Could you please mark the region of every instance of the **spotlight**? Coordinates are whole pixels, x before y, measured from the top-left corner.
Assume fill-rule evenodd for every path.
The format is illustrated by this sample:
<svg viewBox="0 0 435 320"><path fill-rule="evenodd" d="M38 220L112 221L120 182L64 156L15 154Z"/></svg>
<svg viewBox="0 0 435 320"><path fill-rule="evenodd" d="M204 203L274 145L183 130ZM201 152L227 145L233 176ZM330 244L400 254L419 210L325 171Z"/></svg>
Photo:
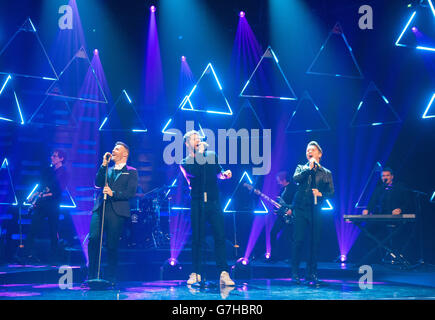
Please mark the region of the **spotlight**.
<svg viewBox="0 0 435 320"><path fill-rule="evenodd" d="M240 11L239 15L241 18L245 17L245 12L244 11Z"/></svg>
<svg viewBox="0 0 435 320"><path fill-rule="evenodd" d="M341 255L340 256L340 260L343 264L347 259L347 256L343 254Z"/></svg>
<svg viewBox="0 0 435 320"><path fill-rule="evenodd" d="M237 263L239 263L243 265L244 266L248 265L249 261L247 258L241 257L243 258L239 258L237 261Z"/></svg>
<svg viewBox="0 0 435 320"><path fill-rule="evenodd" d="M94 51L94 55L98 55L99 53L98 49L95 49Z"/></svg>
<svg viewBox="0 0 435 320"><path fill-rule="evenodd" d="M150 7L150 10L152 13L156 12L156 8L154 5Z"/></svg>
<svg viewBox="0 0 435 320"><path fill-rule="evenodd" d="M266 252L265 254L265 258L268 259L270 259L271 255L269 252Z"/></svg>
<svg viewBox="0 0 435 320"><path fill-rule="evenodd" d="M414 26L413 28L412 26L412 30L414 33L418 31L417 27Z"/></svg>
<svg viewBox="0 0 435 320"><path fill-rule="evenodd" d="M168 261L169 265L173 267L177 265L178 262L177 261L175 258L172 258L168 259Z"/></svg>
<svg viewBox="0 0 435 320"><path fill-rule="evenodd" d="M184 56L182 56L181 59L181 61L185 62L186 61L186 57Z"/></svg>
<svg viewBox="0 0 435 320"><path fill-rule="evenodd" d="M232 267L232 276L236 279L251 279L252 277L252 269L247 258L242 257L241 259L240 257Z"/></svg>

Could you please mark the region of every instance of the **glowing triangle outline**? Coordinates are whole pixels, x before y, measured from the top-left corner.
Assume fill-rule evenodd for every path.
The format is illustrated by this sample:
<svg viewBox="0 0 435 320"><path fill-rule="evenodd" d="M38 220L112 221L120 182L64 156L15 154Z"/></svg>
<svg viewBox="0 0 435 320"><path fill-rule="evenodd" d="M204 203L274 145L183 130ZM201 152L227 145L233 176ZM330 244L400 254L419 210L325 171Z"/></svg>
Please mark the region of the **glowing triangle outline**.
<svg viewBox="0 0 435 320"><path fill-rule="evenodd" d="M236 123L240 116L241 112L245 109L250 109L254 115L261 127L261 129L264 129L264 125L263 124L259 118L252 105L249 101L249 99L246 99L243 103L241 108L240 108L238 112L235 116L230 128L234 128L235 123Z"/></svg>
<svg viewBox="0 0 435 320"><path fill-rule="evenodd" d="M251 75L248 79L245 85L239 95L240 97L251 98L263 98L270 99L291 100L298 100L298 99L293 89L290 85L287 78L284 73L274 52L270 45L268 47L260 59ZM245 95L244 92L248 86L251 80L256 72L258 68L261 64L266 55L268 55L267 58L273 57L274 60L285 82L290 90L293 97L282 97L270 96L250 95Z"/></svg>
<svg viewBox="0 0 435 320"><path fill-rule="evenodd" d="M99 127L99 131L108 131L127 132L147 132L148 130L143 122L136 109L133 103L125 89L123 89L121 93L100 126ZM109 119L110 116L120 101L122 97L126 97L125 98L132 109L136 115L137 119L139 120L140 124L143 128L125 129L104 129L104 125L106 124Z"/></svg>
<svg viewBox="0 0 435 320"><path fill-rule="evenodd" d="M59 75L58 80L54 81L50 87L46 90L46 95L50 95L67 99L76 100L94 103L100 103L107 104L108 101L99 81L95 71L83 45L71 59ZM88 69L90 68L92 72L94 80L96 81L98 88L100 92L104 98L104 101L86 98L77 97L60 94L55 94L50 91L60 82L61 78L64 73L75 59L83 59L87 61L89 66ZM85 79L82 80L85 81ZM82 84L83 86L83 81Z"/></svg>
<svg viewBox="0 0 435 320"><path fill-rule="evenodd" d="M373 81L371 81L366 89L362 98L357 108L351 121L350 126L352 128L364 127L375 126L390 124L401 123L402 121L401 119L388 100L379 89ZM358 113L361 109L368 94L369 93L373 91L376 91L383 100L393 114L396 118L396 120L394 121L380 122L375 122L364 124L358 125L354 125L354 123L358 114Z"/></svg>
<svg viewBox="0 0 435 320"><path fill-rule="evenodd" d="M340 23L336 21L336 23L332 29L329 33L326 39L323 43L319 51L311 64L308 69L306 73L308 74L317 75L331 76L336 77L340 77L354 79L365 79L353 53L353 51L347 40ZM339 34L342 38L346 45L348 49L355 66L358 70L359 76L353 76L337 74L333 74L324 72L315 72L311 71L329 40L333 34ZM338 29L342 32L335 32L336 28L340 28Z"/></svg>
<svg viewBox="0 0 435 320"><path fill-rule="evenodd" d="M23 117L23 115L20 106L18 97L15 90L12 89L11 91L13 92L15 101L15 104L17 108L20 119L18 121L7 118L1 117L1 114L0 117L0 121L4 121L18 123L22 125L23 125L26 123ZM6 87L9 83L13 79L11 75L8 75L0 90L0 97Z"/></svg>
<svg viewBox="0 0 435 320"><path fill-rule="evenodd" d="M435 48L420 46L411 46L404 44L400 43L400 41L405 33L406 33L409 27L409 26L414 19L418 11L414 11L411 15L402 31L397 39L395 43L395 46L400 47L406 47L413 48L421 50L430 51L434 52ZM435 18L435 10L434 5L431 0L427 0L430 8ZM420 7L427 7L421 4L420 4Z"/></svg>
<svg viewBox="0 0 435 320"><path fill-rule="evenodd" d="M331 130L331 128L322 114L320 110L314 102L311 96L308 92L309 91L304 91L302 98L299 101L296 108L293 112L286 127L285 133L307 133L312 132L327 131ZM327 128L321 129L316 129L294 130L288 130L289 127L292 121L304 100L309 100L316 110L319 115L321 120L326 127Z"/></svg>
<svg viewBox="0 0 435 320"><path fill-rule="evenodd" d="M233 113L229 103L224 93L223 94L223 89L222 87L211 63L208 63L206 67L198 80L188 95L184 97L183 101L180 104L180 108L181 110L190 111L210 113L214 114L229 115L229 116L233 115ZM211 70L214 77L216 83L226 104L226 106L228 110L227 112L212 110L199 110L194 107L190 99L190 98L196 90L197 89L200 82L205 74L207 73L208 69L210 69ZM189 101L189 104L190 108L185 108L185 106Z"/></svg>
<svg viewBox="0 0 435 320"><path fill-rule="evenodd" d="M17 206L18 204L18 200L16 196L15 189L13 184L12 177L10 171L9 164L7 158L4 158L4 159L0 168L0 170L2 169L6 169L9 177L10 186L11 186L13 194L15 201L14 203L0 203L0 205L8 205Z"/></svg>
<svg viewBox="0 0 435 320"><path fill-rule="evenodd" d="M380 172L381 169L382 171L382 166L380 162L377 162L374 166L364 187L355 205L355 208L358 209L364 209L368 206L360 206L360 203L361 199L365 193L368 186L371 181L373 176L375 172Z"/></svg>
<svg viewBox="0 0 435 320"><path fill-rule="evenodd" d="M35 76L31 75L19 74L8 72L1 72L0 70L0 74L11 74L18 77L23 77L55 81L59 79L59 78L53 65L38 35L37 29L35 27L29 16L18 30L17 30L11 38L6 44L0 51L0 57L15 38L20 32L32 32L34 33L39 44L55 77L55 78L44 76ZM33 31L27 30L24 26L29 22L31 26Z"/></svg>
<svg viewBox="0 0 435 320"><path fill-rule="evenodd" d="M49 123L33 121L33 119L39 112L42 108L46 102L51 96L46 95L45 97L39 106L33 113L32 115L27 122L29 124L41 125L43 126L58 127L77 128L77 121L68 103L68 101L62 101L66 106L70 114L73 125L66 125L60 124L58 125L53 123Z"/></svg>
<svg viewBox="0 0 435 320"><path fill-rule="evenodd" d="M242 180L246 176L251 185L253 184L252 180L247 172L248 171L244 171L237 185L229 199L227 201L225 206L223 210L224 213L248 212L247 211L242 211L228 210L227 209L230 204L233 197L236 191L241 184ZM251 210L253 211L251 212L255 214L265 214L269 213L269 212L262 199L260 199L260 202L263 208L261 211L257 209Z"/></svg>
<svg viewBox="0 0 435 320"><path fill-rule="evenodd" d="M59 207L62 208L75 208L77 207L75 202L68 189L66 186L65 191L70 200L72 205L60 204ZM35 193L35 192L39 185L39 184L40 183L36 184L23 202L22 205L25 206L30 206L31 204L26 201Z"/></svg>

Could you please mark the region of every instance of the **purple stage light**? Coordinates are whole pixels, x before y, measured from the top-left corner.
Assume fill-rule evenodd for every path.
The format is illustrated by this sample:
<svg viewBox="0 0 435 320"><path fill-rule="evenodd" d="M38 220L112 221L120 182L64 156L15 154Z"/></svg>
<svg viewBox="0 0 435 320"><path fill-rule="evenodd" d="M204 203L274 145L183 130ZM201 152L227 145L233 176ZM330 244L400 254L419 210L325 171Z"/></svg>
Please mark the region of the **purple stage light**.
<svg viewBox="0 0 435 320"><path fill-rule="evenodd" d="M269 252L266 252L265 254L265 258L268 259L270 259L271 255Z"/></svg>
<svg viewBox="0 0 435 320"><path fill-rule="evenodd" d="M169 265L174 266L177 264L177 260L174 258L170 258L169 260L168 258Z"/></svg>
<svg viewBox="0 0 435 320"><path fill-rule="evenodd" d="M341 262L345 262L347 260L347 256L343 254L341 255L340 256L340 260Z"/></svg>
<svg viewBox="0 0 435 320"><path fill-rule="evenodd" d="M245 266L248 265L249 261L247 258L241 257L243 258L239 258L237 261L237 263L240 263Z"/></svg>
<svg viewBox="0 0 435 320"><path fill-rule="evenodd" d="M412 26L412 30L414 33L418 31L417 27L414 26L413 28Z"/></svg>
<svg viewBox="0 0 435 320"><path fill-rule="evenodd" d="M186 61L186 57L184 56L182 56L181 59L181 61L185 62Z"/></svg>
<svg viewBox="0 0 435 320"><path fill-rule="evenodd" d="M150 7L150 11L153 13L157 12L156 11L156 7L154 5Z"/></svg>
<svg viewBox="0 0 435 320"><path fill-rule="evenodd" d="M98 49L95 49L94 51L94 55L98 55L99 53Z"/></svg>
<svg viewBox="0 0 435 320"><path fill-rule="evenodd" d="M245 17L245 12L244 11L240 11L239 16L240 17L242 18Z"/></svg>

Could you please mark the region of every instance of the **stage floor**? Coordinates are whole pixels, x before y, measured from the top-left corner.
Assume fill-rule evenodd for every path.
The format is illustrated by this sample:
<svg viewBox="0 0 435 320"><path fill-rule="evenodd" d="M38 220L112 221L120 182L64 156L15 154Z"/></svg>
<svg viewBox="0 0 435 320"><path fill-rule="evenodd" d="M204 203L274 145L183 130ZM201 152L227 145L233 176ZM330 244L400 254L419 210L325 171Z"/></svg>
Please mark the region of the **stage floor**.
<svg viewBox="0 0 435 320"><path fill-rule="evenodd" d="M177 280L142 282L121 282L115 290L97 291L81 288L80 284L74 284L72 288L61 290L58 284L10 284L0 285L0 299L27 300L350 300L419 299L435 299L435 288L414 285L383 282L374 282L372 289L361 290L357 281L322 279L323 282L319 288L314 288L307 285L298 285L291 283L289 279L253 279L246 281L237 281L235 287L220 287L215 284L203 289L187 286L185 280Z"/></svg>

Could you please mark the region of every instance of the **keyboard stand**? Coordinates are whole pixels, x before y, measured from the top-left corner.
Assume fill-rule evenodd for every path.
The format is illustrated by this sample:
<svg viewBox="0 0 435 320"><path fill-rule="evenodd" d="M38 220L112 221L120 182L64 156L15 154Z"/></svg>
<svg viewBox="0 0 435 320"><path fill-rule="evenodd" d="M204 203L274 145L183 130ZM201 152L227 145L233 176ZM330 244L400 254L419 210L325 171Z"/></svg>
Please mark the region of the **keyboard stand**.
<svg viewBox="0 0 435 320"><path fill-rule="evenodd" d="M386 244L394 235L398 233L402 230L406 223L398 223L396 229L391 231L385 238L381 240L377 237L364 226L363 226L362 222L353 221L354 224L357 225L360 230L369 238L373 240L377 243L377 246L373 248L363 256L363 258L359 261L358 265L363 265L368 259L368 258L372 256L378 248L383 248L387 253L389 255L395 259L397 259L404 268L409 268L410 264L408 260L400 253L396 250L387 246Z"/></svg>

